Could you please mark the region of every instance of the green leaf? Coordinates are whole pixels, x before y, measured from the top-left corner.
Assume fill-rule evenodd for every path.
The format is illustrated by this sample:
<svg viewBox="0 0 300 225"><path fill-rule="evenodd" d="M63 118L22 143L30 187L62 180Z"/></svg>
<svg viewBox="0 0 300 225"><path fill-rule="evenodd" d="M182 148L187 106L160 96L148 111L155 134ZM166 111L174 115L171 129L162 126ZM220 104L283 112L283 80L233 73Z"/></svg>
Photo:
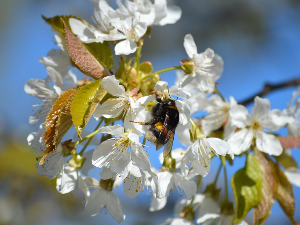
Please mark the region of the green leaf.
<svg viewBox="0 0 300 225"><path fill-rule="evenodd" d="M237 171L233 176L231 180L231 184L233 191L235 199L236 207L234 224L235 223L242 221L246 215L251 209L259 204L261 200L262 178L262 172L260 168L259 164L253 155L249 154L247 156L246 163L245 167Z"/></svg>
<svg viewBox="0 0 300 225"><path fill-rule="evenodd" d="M83 129L84 129L90 118L93 113L102 99L104 98L107 93L101 86L99 80L98 80L87 84L79 89L79 90L74 97L71 103L71 112L73 123L74 124L77 131L79 138L81 134Z"/></svg>
<svg viewBox="0 0 300 225"><path fill-rule="evenodd" d="M94 42L95 43L82 43L95 58L108 70L110 70L113 66L113 54L111 49L108 43L106 42L102 43L98 43Z"/></svg>
<svg viewBox="0 0 300 225"><path fill-rule="evenodd" d="M64 15L52 17L48 18L43 15L42 16L42 17L45 21L47 23L55 30L60 33L64 34L63 24L61 20L62 19L66 24L69 29L70 29L69 20L70 18L74 18L80 20L80 19L74 16L70 15L64 16Z"/></svg>
<svg viewBox="0 0 300 225"><path fill-rule="evenodd" d="M264 153L259 151L255 148L254 151L255 157L259 163L263 176L263 183L261 200L259 204L254 208L253 217L253 224L263 224L267 218L268 218L271 213L271 207L274 203L275 202L275 198L278 187L278 182L276 170L274 162Z"/></svg>
<svg viewBox="0 0 300 225"><path fill-rule="evenodd" d="M276 157L275 157L280 164L287 169L288 168L298 168L297 162L295 160L292 156L292 155L287 154L286 151L283 151L281 155Z"/></svg>

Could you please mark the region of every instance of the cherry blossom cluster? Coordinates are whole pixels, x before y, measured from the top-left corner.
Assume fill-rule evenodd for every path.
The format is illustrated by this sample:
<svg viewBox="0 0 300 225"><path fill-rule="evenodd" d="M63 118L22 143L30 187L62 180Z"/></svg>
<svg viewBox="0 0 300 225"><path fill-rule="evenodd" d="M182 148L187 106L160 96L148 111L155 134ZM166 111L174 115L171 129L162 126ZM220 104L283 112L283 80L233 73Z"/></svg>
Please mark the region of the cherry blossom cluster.
<svg viewBox="0 0 300 225"><path fill-rule="evenodd" d="M182 60L180 65L176 67L176 78L174 87L159 78L159 74L169 69L146 74L141 68L139 61L142 46L151 27L177 23L181 16L181 9L176 6L168 6L166 0L156 0L152 2L147 0L125 1L117 0L118 9L114 9L104 0L99 0L94 10L93 24L71 17L68 22L71 30L82 43L109 43L114 46L115 55L121 55L120 59L132 53L137 54L124 70L129 71L126 80L122 79L117 71L110 70L108 75L98 81L107 93L107 97L95 110L89 123L99 124L93 133L85 131L80 135L87 138L80 140L75 134L72 140L64 139L46 158L45 162L37 161L38 175L44 175L48 179L56 179L56 190L64 195L78 189L85 194L85 210L87 215L94 216L105 207L108 212L116 221L121 222L125 219L123 207L114 190L122 185L126 196L132 199L145 190L152 194L149 211L157 211L165 207L170 193L176 190L184 197L175 206L175 217L165 219L164 224L232 224L234 220L233 204L227 199L220 205L216 183L205 185L201 179L209 174L212 158L216 156L222 159L222 165L226 167L226 160L233 160L235 155L240 155L256 148L260 151L272 156L282 155L283 147L273 132L287 126L289 135L300 136L299 101L298 96L300 89L295 92L288 107L283 110L271 109L269 99L256 97L251 112L232 97L225 99L217 89L216 82L222 75L224 64L222 58L209 48L199 53L192 35L187 33L182 42L189 59ZM63 32L55 34L56 45L60 48L51 50L46 57L40 58L39 62L45 65L48 76L44 79L30 79L25 85L25 92L40 99L39 109L28 119L31 125L39 124L39 131L28 134L28 143L31 147L44 151L47 147L44 140L47 126L46 119L51 113L54 105L65 91L84 86L90 82L90 78L80 80L70 71L74 69ZM173 149L168 157L159 156L162 168L153 168L147 151L154 151L145 146L145 135L150 128L147 124L152 118L151 110L158 96L163 99L173 99L179 112L179 122L175 133L183 148ZM300 187L298 168L288 168L285 173L290 182ZM95 167L99 168L100 174L97 178L91 177L89 171ZM193 115L200 111L206 112L206 117L196 119ZM93 146L87 152L85 146ZM248 224L244 220L238 224Z"/></svg>

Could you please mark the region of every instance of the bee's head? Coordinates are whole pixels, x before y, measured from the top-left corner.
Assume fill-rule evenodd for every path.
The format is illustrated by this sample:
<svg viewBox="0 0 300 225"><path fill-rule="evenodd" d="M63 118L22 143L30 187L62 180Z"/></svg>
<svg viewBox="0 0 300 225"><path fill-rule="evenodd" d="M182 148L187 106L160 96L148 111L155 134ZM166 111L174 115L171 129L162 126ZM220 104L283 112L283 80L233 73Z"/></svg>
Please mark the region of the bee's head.
<svg viewBox="0 0 300 225"><path fill-rule="evenodd" d="M163 104L169 106L175 106L175 101L172 99L166 99L162 101Z"/></svg>

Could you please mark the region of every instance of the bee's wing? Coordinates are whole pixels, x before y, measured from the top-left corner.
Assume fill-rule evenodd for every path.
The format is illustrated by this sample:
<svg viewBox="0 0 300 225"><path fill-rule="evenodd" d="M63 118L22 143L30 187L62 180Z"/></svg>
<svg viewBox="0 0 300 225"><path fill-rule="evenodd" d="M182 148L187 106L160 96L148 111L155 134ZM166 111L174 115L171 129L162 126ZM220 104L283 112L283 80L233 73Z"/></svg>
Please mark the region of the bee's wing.
<svg viewBox="0 0 300 225"><path fill-rule="evenodd" d="M170 135L169 139L168 141L164 148L163 152L163 156L164 158L168 157L172 149L174 137L174 133L170 132L169 131Z"/></svg>

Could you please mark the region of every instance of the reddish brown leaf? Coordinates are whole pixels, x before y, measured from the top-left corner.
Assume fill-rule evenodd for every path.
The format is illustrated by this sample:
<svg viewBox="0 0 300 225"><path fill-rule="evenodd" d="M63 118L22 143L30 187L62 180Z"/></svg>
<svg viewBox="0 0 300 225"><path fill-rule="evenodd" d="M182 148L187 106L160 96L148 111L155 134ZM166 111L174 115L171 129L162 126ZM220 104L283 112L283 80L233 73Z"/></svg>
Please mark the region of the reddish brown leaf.
<svg viewBox="0 0 300 225"><path fill-rule="evenodd" d="M272 160L268 158L266 154L261 152L256 149L254 150L255 156L255 157L259 163L263 176L262 174L263 179L262 194L260 203L254 208L253 219L253 224L263 224L264 222L268 217L271 213L271 206L274 204L275 200L276 193L278 186L278 181L276 173L276 169L274 164Z"/></svg>
<svg viewBox="0 0 300 225"><path fill-rule="evenodd" d="M101 79L106 76L108 75L104 68L99 62L86 48L76 37L69 29L65 23L63 20L63 26L65 33L65 39L69 54L77 68L82 72L96 80Z"/></svg>
<svg viewBox="0 0 300 225"><path fill-rule="evenodd" d="M285 137L277 137L279 140L281 144L284 149L299 148L300 148L300 136L289 136Z"/></svg>
<svg viewBox="0 0 300 225"><path fill-rule="evenodd" d="M289 182L284 173L279 167L279 166L275 164L278 180L278 188L276 194L276 198L286 215L293 224L297 224L298 223L294 220L295 200L293 193L293 188L291 183Z"/></svg>
<svg viewBox="0 0 300 225"><path fill-rule="evenodd" d="M44 136L44 141L47 148L45 149L44 154L39 164L42 165L44 162L47 156L55 150L63 137L72 125L72 118L70 112L70 104L74 96L78 89L73 89L62 93L61 95L54 104L51 110L47 116L45 123L46 130Z"/></svg>

